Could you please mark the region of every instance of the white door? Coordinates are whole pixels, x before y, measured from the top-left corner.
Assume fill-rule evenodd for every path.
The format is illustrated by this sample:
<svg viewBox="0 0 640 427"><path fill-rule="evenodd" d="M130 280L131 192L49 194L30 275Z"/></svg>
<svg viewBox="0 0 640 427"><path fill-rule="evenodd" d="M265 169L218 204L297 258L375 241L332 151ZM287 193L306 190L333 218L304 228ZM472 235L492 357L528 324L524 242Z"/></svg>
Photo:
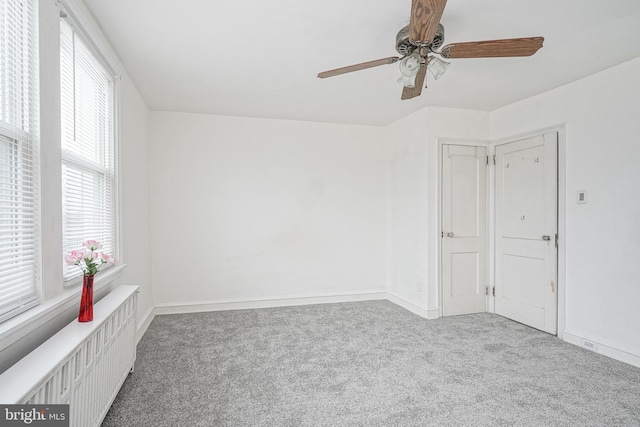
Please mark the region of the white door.
<svg viewBox="0 0 640 427"><path fill-rule="evenodd" d="M557 232L557 133L554 132L502 145L496 147L495 201L496 205L495 217L496 223L495 248L496 252L495 291L495 313L553 334L557 334L557 250L556 246Z"/></svg>
<svg viewBox="0 0 640 427"><path fill-rule="evenodd" d="M453 145L444 145L442 154L442 304L444 316L474 313L486 311L486 297L485 293L486 275L486 205L487 151L486 147Z"/></svg>

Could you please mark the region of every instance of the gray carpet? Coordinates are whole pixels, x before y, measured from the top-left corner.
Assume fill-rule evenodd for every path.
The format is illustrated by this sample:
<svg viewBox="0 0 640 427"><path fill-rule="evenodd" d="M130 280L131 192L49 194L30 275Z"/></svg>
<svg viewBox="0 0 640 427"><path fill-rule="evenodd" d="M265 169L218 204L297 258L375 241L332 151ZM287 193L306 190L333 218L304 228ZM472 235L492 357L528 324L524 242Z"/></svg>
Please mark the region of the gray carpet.
<svg viewBox="0 0 640 427"><path fill-rule="evenodd" d="M489 313L425 320L387 301L364 302L157 316L140 342L134 374L130 374L102 426L502 426L640 426L640 369L565 343L555 337Z"/></svg>

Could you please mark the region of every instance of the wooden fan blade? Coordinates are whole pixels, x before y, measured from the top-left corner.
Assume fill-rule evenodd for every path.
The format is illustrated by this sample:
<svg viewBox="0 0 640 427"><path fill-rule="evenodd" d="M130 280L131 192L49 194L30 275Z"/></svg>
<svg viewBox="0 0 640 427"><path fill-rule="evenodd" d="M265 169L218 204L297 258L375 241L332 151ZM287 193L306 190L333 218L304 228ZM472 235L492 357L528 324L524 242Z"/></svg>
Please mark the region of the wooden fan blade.
<svg viewBox="0 0 640 427"><path fill-rule="evenodd" d="M404 87L402 93L401 100L411 99L420 95L423 87L426 74L427 68L426 64L422 64L415 79L415 84L413 88Z"/></svg>
<svg viewBox="0 0 640 427"><path fill-rule="evenodd" d="M410 40L419 44L423 44L430 43L433 39L435 35L445 7L447 0L413 0L410 19L409 36Z"/></svg>
<svg viewBox="0 0 640 427"><path fill-rule="evenodd" d="M383 65L391 64L397 62L400 58L394 56L366 62L352 65L322 72L318 74L318 78L325 78L361 70L378 66Z"/></svg>
<svg viewBox="0 0 640 427"><path fill-rule="evenodd" d="M483 41L456 43L447 45L443 47L440 53L444 58L474 58L497 57L507 57L530 56L539 50L543 45L544 37L529 37L527 38L519 38Z"/></svg>

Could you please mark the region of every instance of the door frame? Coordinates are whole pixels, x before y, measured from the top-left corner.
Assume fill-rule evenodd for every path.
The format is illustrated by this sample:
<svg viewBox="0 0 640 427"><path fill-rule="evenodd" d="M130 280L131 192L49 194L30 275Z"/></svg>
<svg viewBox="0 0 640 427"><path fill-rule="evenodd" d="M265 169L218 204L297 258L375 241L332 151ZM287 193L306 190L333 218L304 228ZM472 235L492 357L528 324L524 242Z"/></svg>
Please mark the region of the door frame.
<svg viewBox="0 0 640 427"><path fill-rule="evenodd" d="M564 334L566 322L566 217L567 196L566 191L566 128L564 123L557 125L495 140L490 142L489 152L491 156L495 155L496 146L502 145L520 140L538 136L551 132L557 132L558 137L557 174L557 227L558 236L557 259L557 289L558 295L557 306L557 336L562 339ZM488 258L488 283L495 284L495 232L496 228L495 219L495 167L489 168L488 207L488 215L490 219L488 227L488 243L489 247ZM495 313L495 297L488 295L488 312Z"/></svg>
<svg viewBox="0 0 640 427"><path fill-rule="evenodd" d="M448 144L479 146L488 146L488 156L492 157L495 153L495 146L504 144L554 131L558 133L558 181L557 198L558 218L557 283L558 297L557 336L563 340L566 324L566 216L567 196L566 173L566 123L560 123L551 126L489 141L449 138L437 138L437 183L435 187L437 204L436 212L437 218L437 295L438 317L442 317L442 241L440 237L442 232L442 146ZM491 287L495 280L495 168L490 167L488 171L487 194L487 273L487 284ZM488 296L487 301L487 311L492 313L496 311L493 297Z"/></svg>
<svg viewBox="0 0 640 427"><path fill-rule="evenodd" d="M487 148L487 155L492 157L493 148L490 141L448 138L437 138L438 165L437 176L437 219L438 229L437 234L438 240L437 249L437 268L438 286L437 290L438 300L438 317L443 317L443 240L441 237L443 230L442 222L443 196L442 188L443 182L443 162L442 158L444 145L479 146ZM489 284L489 273L492 259L489 245L490 233L492 232L489 211L487 208L487 212L485 216L487 237L485 245L486 256L485 277L485 284ZM487 168L486 187L486 206L488 208L491 201L490 194L490 190L489 170L492 168ZM485 311L489 308L485 303Z"/></svg>

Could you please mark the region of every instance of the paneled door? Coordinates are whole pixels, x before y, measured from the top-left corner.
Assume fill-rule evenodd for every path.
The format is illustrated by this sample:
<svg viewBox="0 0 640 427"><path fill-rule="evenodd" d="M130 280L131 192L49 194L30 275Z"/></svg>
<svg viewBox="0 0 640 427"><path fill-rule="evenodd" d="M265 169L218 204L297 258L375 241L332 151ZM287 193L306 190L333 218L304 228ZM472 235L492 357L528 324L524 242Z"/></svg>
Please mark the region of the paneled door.
<svg viewBox="0 0 640 427"><path fill-rule="evenodd" d="M557 132L546 134L502 145L496 146L495 201L495 251L495 313L552 334L557 332Z"/></svg>
<svg viewBox="0 0 640 427"><path fill-rule="evenodd" d="M442 154L442 283L442 307L444 316L474 313L486 311L486 192L487 170L487 147L478 146L443 145Z"/></svg>

